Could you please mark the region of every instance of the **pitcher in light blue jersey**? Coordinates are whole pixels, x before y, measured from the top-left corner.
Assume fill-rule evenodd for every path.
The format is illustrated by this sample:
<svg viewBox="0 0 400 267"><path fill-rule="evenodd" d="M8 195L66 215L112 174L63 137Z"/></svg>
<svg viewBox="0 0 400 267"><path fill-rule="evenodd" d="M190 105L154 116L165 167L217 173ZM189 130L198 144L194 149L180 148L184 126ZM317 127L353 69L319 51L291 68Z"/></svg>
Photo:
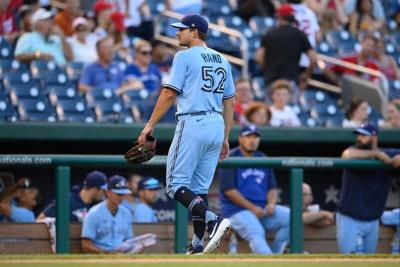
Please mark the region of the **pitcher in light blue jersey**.
<svg viewBox="0 0 400 267"><path fill-rule="evenodd" d="M199 15L187 15L180 22L170 25L178 29L176 34L180 46L188 47L188 49L177 53L174 58L169 80L164 86L151 117L138 138L139 143L144 143L146 136L152 133L154 127L176 100L177 102L177 125L172 143L168 154L166 180L166 187L168 195L189 209L192 214L194 230L193 239L187 250L187 254L202 253L211 253L217 248L221 238L230 228L230 221L217 216L208 209L207 200L208 191L219 159L223 160L227 157L229 150L228 138L233 120L235 90L230 65L226 59L218 52L206 46L205 41L207 37L208 25L207 21ZM203 250L203 241L206 225L210 240Z"/></svg>

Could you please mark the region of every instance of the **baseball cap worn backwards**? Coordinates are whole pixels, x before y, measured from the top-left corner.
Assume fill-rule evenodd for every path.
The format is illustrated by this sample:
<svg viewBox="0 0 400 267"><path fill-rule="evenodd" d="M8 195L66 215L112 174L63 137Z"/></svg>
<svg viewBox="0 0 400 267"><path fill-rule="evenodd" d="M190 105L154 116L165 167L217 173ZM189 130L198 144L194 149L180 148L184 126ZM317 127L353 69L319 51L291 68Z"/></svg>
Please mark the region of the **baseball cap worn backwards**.
<svg viewBox="0 0 400 267"><path fill-rule="evenodd" d="M108 190L109 190L119 195L124 195L131 194L131 192L128 186L128 184L127 180L123 177L118 175L111 176L108 182Z"/></svg>
<svg viewBox="0 0 400 267"><path fill-rule="evenodd" d="M190 29L188 28L196 29L200 32L206 34L208 30L208 24L207 20L203 17L199 15L195 14L189 14L182 18L181 22L171 24L171 26L180 29Z"/></svg>
<svg viewBox="0 0 400 267"><path fill-rule="evenodd" d="M41 20L44 20L53 17L53 13L43 8L39 8L38 10L33 13L31 19L31 23L34 24Z"/></svg>
<svg viewBox="0 0 400 267"><path fill-rule="evenodd" d="M371 123L363 123L361 126L353 131L354 134L358 134L366 136L377 136L379 132L379 131L378 127Z"/></svg>
<svg viewBox="0 0 400 267"><path fill-rule="evenodd" d="M87 187L97 187L102 189L106 189L107 187L107 179L106 175L102 172L98 171L93 171L89 173L88 173L85 178L84 185Z"/></svg>
<svg viewBox="0 0 400 267"><path fill-rule="evenodd" d="M138 186L138 190L156 190L161 189L161 185L159 181L155 178L151 177L145 177L139 182Z"/></svg>
<svg viewBox="0 0 400 267"><path fill-rule="evenodd" d="M258 136L261 136L261 134L259 130L256 125L252 124L250 124L242 127L240 132L240 136L246 136L254 134Z"/></svg>

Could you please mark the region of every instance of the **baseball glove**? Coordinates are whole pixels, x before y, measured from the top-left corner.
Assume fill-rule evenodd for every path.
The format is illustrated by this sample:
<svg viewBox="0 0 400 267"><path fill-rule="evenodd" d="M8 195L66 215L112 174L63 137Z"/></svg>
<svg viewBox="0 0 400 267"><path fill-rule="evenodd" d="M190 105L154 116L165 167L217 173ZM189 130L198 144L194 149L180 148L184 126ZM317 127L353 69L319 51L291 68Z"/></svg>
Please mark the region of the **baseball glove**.
<svg viewBox="0 0 400 267"><path fill-rule="evenodd" d="M127 162L134 164L145 162L149 160L155 155L156 139L152 136L147 136L144 144L139 144L137 140L134 144L132 148L127 151L124 155L125 158Z"/></svg>

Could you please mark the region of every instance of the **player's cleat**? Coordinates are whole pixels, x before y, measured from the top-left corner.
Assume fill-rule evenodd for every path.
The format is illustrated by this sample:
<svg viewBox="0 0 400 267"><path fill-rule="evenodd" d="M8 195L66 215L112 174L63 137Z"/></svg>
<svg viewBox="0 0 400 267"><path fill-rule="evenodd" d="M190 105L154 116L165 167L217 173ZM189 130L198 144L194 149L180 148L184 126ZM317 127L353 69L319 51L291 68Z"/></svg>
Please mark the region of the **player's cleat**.
<svg viewBox="0 0 400 267"><path fill-rule="evenodd" d="M218 247L221 239L230 229L231 228L231 224L229 220L225 218L223 218L217 217L217 220L212 221L208 222L208 227L207 232L208 230L210 240L206 247L204 249L203 253L206 254L214 252Z"/></svg>
<svg viewBox="0 0 400 267"><path fill-rule="evenodd" d="M203 246L201 245L194 247L193 246L191 242L188 246L187 244L186 250L186 254L203 254Z"/></svg>

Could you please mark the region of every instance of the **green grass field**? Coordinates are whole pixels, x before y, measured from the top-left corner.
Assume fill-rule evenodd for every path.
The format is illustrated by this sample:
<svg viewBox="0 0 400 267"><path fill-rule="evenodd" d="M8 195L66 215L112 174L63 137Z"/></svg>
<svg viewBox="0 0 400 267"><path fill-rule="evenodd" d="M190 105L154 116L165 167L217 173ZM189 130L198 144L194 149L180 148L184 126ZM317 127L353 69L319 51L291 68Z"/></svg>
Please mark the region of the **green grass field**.
<svg viewBox="0 0 400 267"><path fill-rule="evenodd" d="M289 255L269 256L249 255L245 254L235 255L206 255L197 256L175 255L158 255L40 255L28 256L14 255L0 256L0 267L35 267L50 266L59 267L63 266L74 267L100 267L104 266L111 267L130 267L135 266L158 267L164 266L173 267L241 267L259 267L263 266L274 267L311 267L315 266L334 267L354 267L371 266L396 267L400 266L400 256L382 255L354 256L332 255Z"/></svg>

